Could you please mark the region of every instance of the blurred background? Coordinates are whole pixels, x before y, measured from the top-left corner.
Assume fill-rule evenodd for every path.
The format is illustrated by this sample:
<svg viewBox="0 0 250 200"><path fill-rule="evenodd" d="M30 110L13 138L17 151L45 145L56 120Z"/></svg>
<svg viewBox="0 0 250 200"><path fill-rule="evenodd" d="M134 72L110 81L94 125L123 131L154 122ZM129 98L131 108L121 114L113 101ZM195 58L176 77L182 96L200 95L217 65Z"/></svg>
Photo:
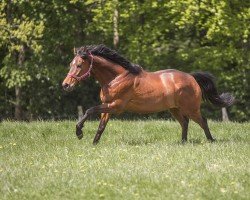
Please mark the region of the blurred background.
<svg viewBox="0 0 250 200"><path fill-rule="evenodd" d="M69 69L69 64L73 58L73 48L93 44L104 44L116 50L133 62L139 64L145 69L151 71L172 68L187 72L200 71L209 71L217 77L217 84L220 92L225 91L233 93L237 99L237 103L226 111L230 120L239 121L249 120L250 114L250 38L250 1L245 0L125 0L121 1L115 0L1 0L0 5L0 119L30 120L43 119L47 120L72 119L77 118L79 108L85 110L90 107L99 104L99 86L92 77L81 84L72 93L67 93L62 90L61 84ZM209 118L216 120L222 120L222 110L207 104L203 104L203 112ZM170 117L167 112L149 115L154 118ZM132 114L125 114L125 118L146 118L149 117Z"/></svg>

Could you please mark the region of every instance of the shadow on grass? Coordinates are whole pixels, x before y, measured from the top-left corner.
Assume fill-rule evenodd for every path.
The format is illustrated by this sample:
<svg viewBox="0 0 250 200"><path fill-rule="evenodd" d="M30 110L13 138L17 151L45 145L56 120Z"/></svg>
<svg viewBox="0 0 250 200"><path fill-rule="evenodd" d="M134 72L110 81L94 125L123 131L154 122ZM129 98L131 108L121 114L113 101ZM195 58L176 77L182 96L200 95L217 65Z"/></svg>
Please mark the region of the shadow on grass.
<svg viewBox="0 0 250 200"><path fill-rule="evenodd" d="M234 138L225 138L221 139L217 139L215 143L225 143L240 142L244 142L244 139L240 138L241 139L237 138L236 139Z"/></svg>
<svg viewBox="0 0 250 200"><path fill-rule="evenodd" d="M121 143L132 146L140 146L152 144L161 143L163 142L167 144L165 145L179 145L183 146L188 145L202 145L210 143L211 144L224 144L234 142L240 142L243 140L237 140L239 139L233 140L232 138L228 138L216 139L216 141L212 142L208 140L200 138L190 139L189 138L187 142L182 142L181 140L175 141L177 140L168 140L160 138L146 138L140 137L142 138L135 138L127 139L129 138L124 138L118 141Z"/></svg>
<svg viewBox="0 0 250 200"><path fill-rule="evenodd" d="M168 145L182 145L182 146L190 144L197 145L201 145L205 143L206 143L206 141L199 139L191 139L186 142L183 143L180 139L179 141L171 140L173 141L169 140L170 141L163 140L159 138L160 139L151 139L153 140L141 138L140 139L136 138L138 139L123 139L122 142L123 143L127 145L134 146L140 146L144 145L160 143L165 142L167 146Z"/></svg>
<svg viewBox="0 0 250 200"><path fill-rule="evenodd" d="M243 140L237 140L237 139L235 140L231 138L223 138L221 139L216 139L216 140L212 142L208 140L204 139L190 139L186 142L184 144L190 144L198 145L209 144L207 143L212 144L224 144L234 142L239 142ZM178 144L183 144L181 141L179 141Z"/></svg>
<svg viewBox="0 0 250 200"><path fill-rule="evenodd" d="M195 144L196 145L205 143L204 142L204 141L200 139L189 139L189 140L185 142L179 141L176 143L181 145L190 144Z"/></svg>

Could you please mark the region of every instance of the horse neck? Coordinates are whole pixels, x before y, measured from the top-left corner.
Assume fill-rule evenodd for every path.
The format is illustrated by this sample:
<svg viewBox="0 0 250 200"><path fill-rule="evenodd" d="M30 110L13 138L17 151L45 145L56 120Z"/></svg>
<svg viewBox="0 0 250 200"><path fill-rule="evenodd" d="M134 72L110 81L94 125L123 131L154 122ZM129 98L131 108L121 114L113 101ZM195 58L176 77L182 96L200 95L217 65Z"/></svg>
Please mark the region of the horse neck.
<svg viewBox="0 0 250 200"><path fill-rule="evenodd" d="M96 56L94 56L93 66L92 73L95 79L99 82L101 86L103 86L109 83L114 79L121 74L126 71L123 67L117 64L111 62L103 58Z"/></svg>

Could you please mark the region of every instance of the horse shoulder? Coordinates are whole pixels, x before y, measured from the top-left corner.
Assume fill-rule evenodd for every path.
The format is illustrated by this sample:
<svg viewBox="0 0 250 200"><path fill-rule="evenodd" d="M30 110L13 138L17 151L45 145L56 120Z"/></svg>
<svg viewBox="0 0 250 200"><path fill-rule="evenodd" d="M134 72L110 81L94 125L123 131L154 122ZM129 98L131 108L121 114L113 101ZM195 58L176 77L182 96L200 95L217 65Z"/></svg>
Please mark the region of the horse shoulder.
<svg viewBox="0 0 250 200"><path fill-rule="evenodd" d="M125 92L127 97L129 95L126 93L129 93L131 88L133 88L134 80L134 75L128 73L126 74L122 74L118 76L108 84L103 86L101 89L100 97L103 103L104 102L111 102L125 95Z"/></svg>

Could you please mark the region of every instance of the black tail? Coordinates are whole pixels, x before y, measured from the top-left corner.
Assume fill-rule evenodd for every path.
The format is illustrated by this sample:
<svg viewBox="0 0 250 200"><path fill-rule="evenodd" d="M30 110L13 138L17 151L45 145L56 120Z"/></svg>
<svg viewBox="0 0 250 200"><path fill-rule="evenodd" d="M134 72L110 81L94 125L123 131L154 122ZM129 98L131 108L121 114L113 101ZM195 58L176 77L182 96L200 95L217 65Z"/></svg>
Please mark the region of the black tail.
<svg viewBox="0 0 250 200"><path fill-rule="evenodd" d="M214 77L212 74L205 72L193 72L195 73L191 73L191 74L195 79L199 85L201 89L202 93L202 98L203 96L204 101L208 101L217 106L223 107L227 107L232 105L234 103L235 99L230 93L223 93L219 95L214 82Z"/></svg>

